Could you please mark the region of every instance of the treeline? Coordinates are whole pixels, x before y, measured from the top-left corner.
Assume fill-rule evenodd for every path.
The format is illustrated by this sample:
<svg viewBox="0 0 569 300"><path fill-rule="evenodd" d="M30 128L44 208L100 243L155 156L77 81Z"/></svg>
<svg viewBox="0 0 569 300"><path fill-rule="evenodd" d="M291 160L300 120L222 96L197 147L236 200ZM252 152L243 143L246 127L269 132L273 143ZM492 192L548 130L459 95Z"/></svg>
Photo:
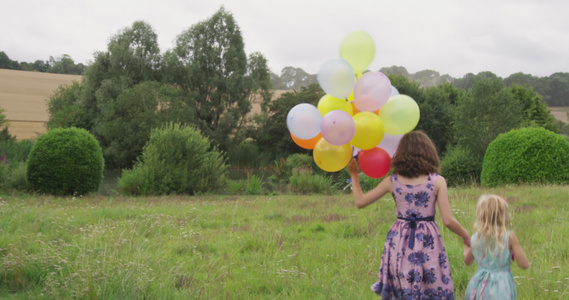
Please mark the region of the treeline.
<svg viewBox="0 0 569 300"><path fill-rule="evenodd" d="M69 55L65 54L57 58L51 57L47 60L37 60L34 62L20 62L10 59L6 52L0 51L0 69L6 69L28 71L35 71L40 72L61 74L82 75L87 67L81 63L75 64L74 60Z"/></svg>
<svg viewBox="0 0 569 300"><path fill-rule="evenodd" d="M395 75L400 75L411 81L417 82L419 86L424 88L436 86L442 84L451 83L456 87L463 90L469 90L477 80L482 78L497 79L501 81L507 86L511 86L515 84L523 86L527 88L531 88L540 94L548 106L569 106L569 73L558 72L546 77L537 77L529 74L517 73L511 75L503 79L493 73L488 71L475 74L469 73L461 78L454 78L447 74L442 74L433 70L424 70L414 73L409 73L405 67L399 66L383 67L379 71L386 74ZM280 75L271 72L271 78L275 89L291 90L317 83L317 76L313 74L309 74L302 69L288 66L283 68Z"/></svg>

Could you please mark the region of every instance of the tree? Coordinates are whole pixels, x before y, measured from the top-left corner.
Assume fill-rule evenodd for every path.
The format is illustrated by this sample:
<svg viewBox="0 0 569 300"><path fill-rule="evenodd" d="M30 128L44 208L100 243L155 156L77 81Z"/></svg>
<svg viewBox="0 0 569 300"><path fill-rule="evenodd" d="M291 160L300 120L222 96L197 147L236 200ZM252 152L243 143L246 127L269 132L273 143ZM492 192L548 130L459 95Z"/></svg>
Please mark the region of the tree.
<svg viewBox="0 0 569 300"><path fill-rule="evenodd" d="M40 72L47 72L50 66L48 61L38 60L36 60L32 65L33 69Z"/></svg>
<svg viewBox="0 0 569 300"><path fill-rule="evenodd" d="M21 69L20 66L17 61L15 61L11 60L5 52L1 51L0 52L0 69L8 69L19 70Z"/></svg>
<svg viewBox="0 0 569 300"><path fill-rule="evenodd" d="M311 75L306 72L301 68L295 68L290 66L286 66L288 67L283 68L281 72L280 78L282 82L286 88L284 89L297 89L303 86L306 86L317 83L317 79L315 75Z"/></svg>
<svg viewBox="0 0 569 300"><path fill-rule="evenodd" d="M546 104L543 100L542 97L531 88L527 88L517 84L513 84L510 89L515 98L517 99L522 107L523 114L524 116L523 125L528 127L535 125L549 130L553 132L558 132L558 127Z"/></svg>
<svg viewBox="0 0 569 300"><path fill-rule="evenodd" d="M98 123L95 129L98 135L103 138L106 145L104 152L108 166L119 169L131 168L148 140L152 129L168 122L178 122L189 124L194 117L193 107L186 106L182 99L181 90L172 86L150 81L145 81L123 91L114 99L105 102L105 106L100 106L101 112Z"/></svg>
<svg viewBox="0 0 569 300"><path fill-rule="evenodd" d="M387 75L401 75L406 78L408 79L412 77L411 76L404 66L392 66L390 67L384 67L380 69L380 73L381 72Z"/></svg>
<svg viewBox="0 0 569 300"><path fill-rule="evenodd" d="M199 127L203 134L212 139L213 144L218 144L224 151L230 141L230 137L236 133L236 124L240 124L251 110L250 96L267 88L261 85L255 86L254 81L259 78L258 74L252 77L249 67L254 66L258 71L265 68L267 79L269 75L268 68L262 67L261 60L257 61L261 65L248 63L240 30L234 19L232 14L221 7L212 17L196 24L178 36L175 48L167 53L165 59L167 80L183 89L187 97L196 108Z"/></svg>
<svg viewBox="0 0 569 300"><path fill-rule="evenodd" d="M454 128L455 138L458 145L470 150L481 162L487 147L491 141L495 139L499 134L518 127L523 122L523 115L522 108L518 100L515 98L510 89L504 87L500 79L496 78L494 79L484 79L478 80L472 88L459 101L456 110L454 121Z"/></svg>
<svg viewBox="0 0 569 300"><path fill-rule="evenodd" d="M75 81L74 81L69 85L60 85L57 89L47 100L47 107L49 118L47 125L48 129L74 127L83 128L87 127L87 119L85 113L85 111L80 108L78 100L79 100L83 92L83 85Z"/></svg>
<svg viewBox="0 0 569 300"><path fill-rule="evenodd" d="M135 21L131 27L127 27L112 38L108 45L108 51L96 53L94 62L87 68L83 79L84 91L79 104L84 111L87 119L86 129L91 130L96 123L100 112L98 107L105 104L99 102L111 101L117 97L123 89L127 89L143 81L159 80L161 74L159 69L161 58L156 35L151 26L142 21ZM104 91L99 91L105 80L116 81L114 85L108 82ZM116 86L111 89L109 85ZM102 144L103 149L107 146ZM101 141L100 137L96 137Z"/></svg>
<svg viewBox="0 0 569 300"><path fill-rule="evenodd" d="M57 59L50 57L49 63L49 67L47 72L51 73L64 74L69 74L80 75L85 70L79 70L75 64L73 59L67 54L63 54L62 56Z"/></svg>

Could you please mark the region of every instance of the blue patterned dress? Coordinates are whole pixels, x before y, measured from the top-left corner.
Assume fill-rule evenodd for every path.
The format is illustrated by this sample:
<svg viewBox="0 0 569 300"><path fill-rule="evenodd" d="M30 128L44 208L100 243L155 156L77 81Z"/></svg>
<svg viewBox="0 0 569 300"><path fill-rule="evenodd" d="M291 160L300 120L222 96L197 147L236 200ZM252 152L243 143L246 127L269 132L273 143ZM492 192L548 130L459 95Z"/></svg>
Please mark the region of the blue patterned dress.
<svg viewBox="0 0 569 300"><path fill-rule="evenodd" d="M408 185L400 183L396 174L391 176L393 198L395 199L397 210L397 218L391 227L387 235L382 254L378 282L372 285L371 289L384 300L393 299L454 299L453 284L448 259L438 227L434 219L436 202L435 183L439 176L435 173L429 175L427 181L421 184L413 185Z"/></svg>

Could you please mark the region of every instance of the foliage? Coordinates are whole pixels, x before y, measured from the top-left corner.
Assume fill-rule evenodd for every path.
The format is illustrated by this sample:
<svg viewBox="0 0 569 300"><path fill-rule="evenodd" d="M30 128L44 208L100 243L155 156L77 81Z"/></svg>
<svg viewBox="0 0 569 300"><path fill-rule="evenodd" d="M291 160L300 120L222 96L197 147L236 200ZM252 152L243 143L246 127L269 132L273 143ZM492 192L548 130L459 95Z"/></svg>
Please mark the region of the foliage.
<svg viewBox="0 0 569 300"><path fill-rule="evenodd" d="M27 161L27 159L32 148L35 140L27 139L18 141L14 140L0 142L0 149L7 159L13 162L23 162Z"/></svg>
<svg viewBox="0 0 569 300"><path fill-rule="evenodd" d="M195 114L193 107L189 107L183 100L181 90L168 85L150 81L145 81L130 88L124 90L114 99L110 99L100 106L101 112L98 122L94 130L106 146L104 150L105 158L109 167L118 168L131 168L148 140L152 129L167 122L177 122L189 124L193 121Z"/></svg>
<svg viewBox="0 0 569 300"><path fill-rule="evenodd" d="M298 90L293 91L282 94L279 98L273 101L269 105L269 110L267 114L257 116L256 121L258 125L257 129L253 136L256 143L261 151L270 153L272 157L277 158L286 157L291 154L296 153L309 153L310 151L301 148L294 143L286 126L286 118L290 110L295 106L301 103L309 103L317 106L319 100L325 94L319 86L315 84L307 87L302 87Z"/></svg>
<svg viewBox="0 0 569 300"><path fill-rule="evenodd" d="M246 122L247 115L251 110L251 96L260 93L267 97L270 84L270 75L264 59L258 52L252 59L256 62L248 62L240 29L232 15L222 7L210 18L196 24L178 36L175 48L165 54L165 68L166 80L182 88L186 94L187 98L193 101L192 105L196 107L198 126L204 135L211 139L213 143L227 150L231 136L242 137L243 126ZM271 98L265 97L266 102Z"/></svg>
<svg viewBox="0 0 569 300"><path fill-rule="evenodd" d="M14 161L10 163L9 173L5 181L4 186L13 189L23 191L27 191L32 189L32 187L29 183L27 179L27 166L26 162L14 162Z"/></svg>
<svg viewBox="0 0 569 300"><path fill-rule="evenodd" d="M27 178L29 182L38 192L56 195L68 195L75 194L82 195L92 192L96 192L102 180L104 163L101 149L96 139L85 129L71 128L60 128L54 129L38 137L32 148L28 158L27 169Z"/></svg>
<svg viewBox="0 0 569 300"><path fill-rule="evenodd" d="M215 147L211 147L209 139L201 135L200 131L193 127L174 123L169 123L152 130L149 140L145 146L141 157L133 171L123 173L127 179L134 183L126 184L126 182L120 183L123 179L119 179L119 186L130 187L125 190L121 188L121 192L131 194L139 193L144 195L179 194L192 194L216 191L225 185L227 170L224 154ZM141 188L135 188L137 178L141 179ZM136 170L141 168L147 171Z"/></svg>
<svg viewBox="0 0 569 300"><path fill-rule="evenodd" d="M54 57L50 57L47 72L50 73L65 74L80 75L84 73L86 67L82 63L76 64L72 58L67 54L63 54L62 56L56 59ZM33 65L39 68L44 68L41 62L36 61Z"/></svg>
<svg viewBox="0 0 569 300"><path fill-rule="evenodd" d="M514 96L511 91L503 86L501 81L497 79L483 79L477 81L473 87L469 89L468 93L458 101L454 118L454 130L456 142L461 147L470 149L472 155L481 161L488 145L500 134L518 127L522 122L523 118L523 114L521 106L519 102Z"/></svg>
<svg viewBox="0 0 569 300"><path fill-rule="evenodd" d="M317 80L317 76L309 74L301 68L297 68L290 66L286 66L281 71L280 76L273 73L271 74L273 85L275 89L284 90L297 90L302 87L306 87L314 84L318 84Z"/></svg>
<svg viewBox="0 0 569 300"><path fill-rule="evenodd" d="M467 185L479 182L482 165L478 158L474 156L468 148L464 148L460 146L454 146L447 150L441 160L441 174L446 180L448 185L451 186Z"/></svg>
<svg viewBox="0 0 569 300"><path fill-rule="evenodd" d="M513 84L510 89L515 98L517 98L521 105L524 116L522 126L526 127L533 126L538 126L557 133L558 128L555 122L555 118L551 115L546 103L542 99L541 95L537 94L532 88L526 88L517 84Z"/></svg>
<svg viewBox="0 0 569 300"><path fill-rule="evenodd" d="M74 81L69 85L62 85L57 88L52 95L49 96L47 100L47 110L49 117L47 124L48 129L63 127L63 128L72 127L86 128L89 127L87 117L83 109L80 107L79 102L83 93L83 85L75 81Z"/></svg>
<svg viewBox="0 0 569 300"><path fill-rule="evenodd" d="M139 195L147 195L152 194L153 188L152 190L153 181L148 167L142 166L136 166L132 169L123 169L120 177L118 181L118 187L119 191L123 194L132 196Z"/></svg>
<svg viewBox="0 0 569 300"><path fill-rule="evenodd" d="M243 168L257 168L267 166L270 164L270 160L269 153L263 152L260 151L258 145L251 141L244 141L235 146L231 147L227 152L229 162L232 167Z"/></svg>
<svg viewBox="0 0 569 300"><path fill-rule="evenodd" d="M569 183L569 143L559 135L542 128L522 128L499 135L489 146L484 159L481 177L482 184L492 186L507 184L538 183Z"/></svg>
<svg viewBox="0 0 569 300"><path fill-rule="evenodd" d="M325 175L313 173L302 169L296 169L292 171L292 174L289 180L289 189L292 193L301 194L330 194L333 192L332 187L332 181L331 177Z"/></svg>

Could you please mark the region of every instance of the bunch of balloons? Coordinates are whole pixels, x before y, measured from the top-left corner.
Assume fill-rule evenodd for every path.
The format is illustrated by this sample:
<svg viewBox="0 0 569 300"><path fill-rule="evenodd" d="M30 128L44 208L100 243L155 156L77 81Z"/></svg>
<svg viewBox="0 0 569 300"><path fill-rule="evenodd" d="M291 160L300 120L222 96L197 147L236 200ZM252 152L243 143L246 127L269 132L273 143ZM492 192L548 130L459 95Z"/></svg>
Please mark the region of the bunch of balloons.
<svg viewBox="0 0 569 300"><path fill-rule="evenodd" d="M317 106L306 103L298 104L290 110L287 116L287 126L295 143L305 149L313 149L313 157L317 165L322 169L329 172L335 172L344 168L353 156L357 155L361 170L370 177L377 178L385 176L390 170L391 161L402 135L414 129L419 121L420 112L417 104L410 96L402 95L392 86L388 77L380 72L367 72L361 75L371 63L375 54L375 44L370 35L362 31L355 31L345 36L340 46L340 57L326 61L321 67L317 76L319 84L327 94L320 99Z"/></svg>

